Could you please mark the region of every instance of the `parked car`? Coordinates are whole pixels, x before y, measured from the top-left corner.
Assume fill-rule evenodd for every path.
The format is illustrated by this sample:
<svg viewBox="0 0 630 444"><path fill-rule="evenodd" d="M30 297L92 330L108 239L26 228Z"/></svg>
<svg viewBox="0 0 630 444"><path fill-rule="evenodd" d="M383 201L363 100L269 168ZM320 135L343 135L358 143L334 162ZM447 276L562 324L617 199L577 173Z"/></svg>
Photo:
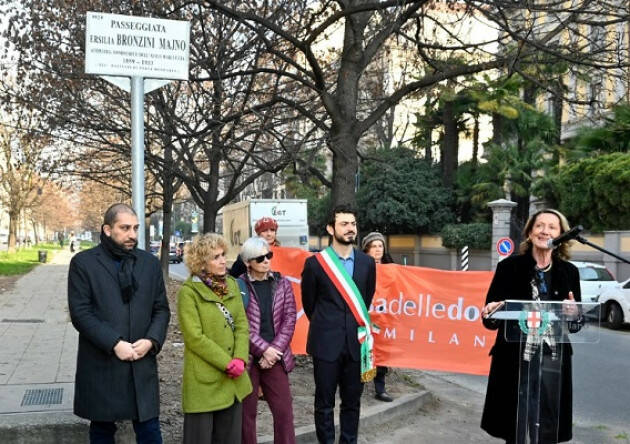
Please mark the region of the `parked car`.
<svg viewBox="0 0 630 444"><path fill-rule="evenodd" d="M603 265L587 262L572 261L579 271L582 302L597 302L602 292L609 288L613 288L619 285L610 272Z"/></svg>
<svg viewBox="0 0 630 444"><path fill-rule="evenodd" d="M613 287L605 289L600 296L598 301L602 303L602 317L607 322L609 327L613 329L618 329L625 323L630 325L630 279L629 279Z"/></svg>
<svg viewBox="0 0 630 444"><path fill-rule="evenodd" d="M150 244L150 253L152 253L154 255L159 257L159 253L161 245L161 242L157 241L151 241Z"/></svg>

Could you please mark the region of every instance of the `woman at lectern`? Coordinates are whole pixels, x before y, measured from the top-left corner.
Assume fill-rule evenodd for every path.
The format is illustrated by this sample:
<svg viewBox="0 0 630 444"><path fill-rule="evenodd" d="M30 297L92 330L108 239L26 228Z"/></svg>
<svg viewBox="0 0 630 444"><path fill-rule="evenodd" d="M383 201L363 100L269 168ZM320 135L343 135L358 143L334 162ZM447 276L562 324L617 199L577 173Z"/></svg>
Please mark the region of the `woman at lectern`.
<svg viewBox="0 0 630 444"><path fill-rule="evenodd" d="M492 360L481 424L482 429L493 436L504 439L507 443L526 442L551 443L569 441L572 437L572 395L571 344L554 337L552 329L538 328L541 322L526 324L526 320L520 323L531 327L522 340L508 341L505 336L505 321L491 318L491 314L503 306L505 298L527 301L564 301L569 310L578 310L571 302L581 300L578 269L568 261L568 243L561 243L555 249L549 241L570 230L566 218L558 210L546 209L537 212L530 217L524 228L519 254L507 258L499 263L487 294L486 303L482 313L482 322L487 329L498 330L495 344L490 352ZM541 363L538 367L533 367L532 362ZM539 397L534 387L540 387Z"/></svg>

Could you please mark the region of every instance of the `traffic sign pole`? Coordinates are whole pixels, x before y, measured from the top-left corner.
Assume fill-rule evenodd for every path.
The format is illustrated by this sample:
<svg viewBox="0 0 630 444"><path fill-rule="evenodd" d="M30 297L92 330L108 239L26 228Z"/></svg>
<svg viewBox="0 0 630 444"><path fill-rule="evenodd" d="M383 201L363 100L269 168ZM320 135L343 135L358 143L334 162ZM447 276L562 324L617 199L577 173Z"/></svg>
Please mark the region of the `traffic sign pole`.
<svg viewBox="0 0 630 444"><path fill-rule="evenodd" d="M138 231L138 248L145 249L145 200L144 177L144 78L135 76L131 78L131 130L132 152L132 206L138 217L139 226Z"/></svg>
<svg viewBox="0 0 630 444"><path fill-rule="evenodd" d="M144 94L160 87L175 79L188 80L189 68L190 22L96 12L89 11L86 15L85 54L85 73L98 75L131 94L131 107L132 175L131 179L132 193L132 207L137 214L139 223L138 248L145 249L145 204L144 175Z"/></svg>

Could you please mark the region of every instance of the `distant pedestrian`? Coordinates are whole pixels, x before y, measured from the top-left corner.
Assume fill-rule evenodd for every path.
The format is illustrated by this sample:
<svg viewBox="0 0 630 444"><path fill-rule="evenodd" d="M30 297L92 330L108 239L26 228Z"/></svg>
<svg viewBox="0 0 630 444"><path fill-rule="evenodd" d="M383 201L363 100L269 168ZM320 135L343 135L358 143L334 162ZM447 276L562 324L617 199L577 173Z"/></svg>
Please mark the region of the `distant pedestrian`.
<svg viewBox="0 0 630 444"><path fill-rule="evenodd" d="M64 236L63 232L59 232L58 235L58 239L60 247L61 248L63 248L64 244Z"/></svg>
<svg viewBox="0 0 630 444"><path fill-rule="evenodd" d="M242 434L242 401L253 389L246 369L249 353L249 328L239 287L235 279L227 274L225 253L227 246L225 241L219 234L207 233L193 238L192 242L185 247L184 260L190 272L190 276L181 287L178 295L177 312L184 343L184 371L182 387L182 405L184 413L183 444L240 443Z"/></svg>
<svg viewBox="0 0 630 444"><path fill-rule="evenodd" d="M75 383L74 414L90 420L89 435L90 443L113 443L117 421L132 420L137 443L162 443L159 420L159 381L156 357L165 340L170 314L160 263L154 256L137 248L138 219L133 209L120 202L111 206L105 213L100 237L101 245L77 254L71 260L68 279L68 297L70 316L73 324L79 333L79 342Z"/></svg>
<svg viewBox="0 0 630 444"><path fill-rule="evenodd" d="M70 252L74 253L75 252L76 244L76 237L73 231L72 230L68 239L69 241L69 246Z"/></svg>
<svg viewBox="0 0 630 444"><path fill-rule="evenodd" d="M307 343L307 353L313 357L315 388L315 398L314 413L317 438L320 443L333 444L335 440L334 416L335 396L338 386L341 400L340 411L340 443L357 443L360 412L360 401L364 383L374 377L371 325L367 308L371 304L375 289L376 271L374 259L353 247L357 234L356 213L348 207L340 206L333 210L326 229L332 239L331 246L306 260L302 274L301 290L304 311L310 322Z"/></svg>
<svg viewBox="0 0 630 444"><path fill-rule="evenodd" d="M295 360L290 347L295 328L296 318L295 298L290 282L279 273L271 271L271 259L273 255L266 240L261 237L252 237L243 244L240 255L247 265L249 271L241 276L247 287L249 301L247 309L250 331L250 361L248 368L254 391L243 402L243 444L256 444L256 424L258 393L258 388L262 386L273 417L275 444L295 444L295 436L292 405L288 374L295 367Z"/></svg>
<svg viewBox="0 0 630 444"><path fill-rule="evenodd" d="M266 240L270 247L280 246L280 243L277 239L278 224L276 220L270 217L263 217L257 221L254 227L254 230L258 236ZM230 270L230 275L237 278L247 271L247 267L239 253L236 259Z"/></svg>
<svg viewBox="0 0 630 444"><path fill-rule="evenodd" d="M386 247L385 237L380 232L371 232L363 238L361 245L363 252L374 258L376 264L386 264L394 262L388 253ZM386 390L385 385L385 377L388 372L388 368L385 366L377 366L377 371L374 379L375 395L375 399L385 402L391 402L394 400Z"/></svg>

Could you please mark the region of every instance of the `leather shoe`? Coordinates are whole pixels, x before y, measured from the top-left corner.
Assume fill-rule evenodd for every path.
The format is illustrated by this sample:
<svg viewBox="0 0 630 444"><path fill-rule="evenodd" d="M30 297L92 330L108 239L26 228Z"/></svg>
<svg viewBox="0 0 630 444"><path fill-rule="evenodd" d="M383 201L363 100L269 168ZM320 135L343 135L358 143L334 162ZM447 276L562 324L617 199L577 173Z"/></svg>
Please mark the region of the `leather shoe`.
<svg viewBox="0 0 630 444"><path fill-rule="evenodd" d="M387 392L383 392L381 393L376 393L375 398L376 399L383 402L391 402L394 400L393 399Z"/></svg>

